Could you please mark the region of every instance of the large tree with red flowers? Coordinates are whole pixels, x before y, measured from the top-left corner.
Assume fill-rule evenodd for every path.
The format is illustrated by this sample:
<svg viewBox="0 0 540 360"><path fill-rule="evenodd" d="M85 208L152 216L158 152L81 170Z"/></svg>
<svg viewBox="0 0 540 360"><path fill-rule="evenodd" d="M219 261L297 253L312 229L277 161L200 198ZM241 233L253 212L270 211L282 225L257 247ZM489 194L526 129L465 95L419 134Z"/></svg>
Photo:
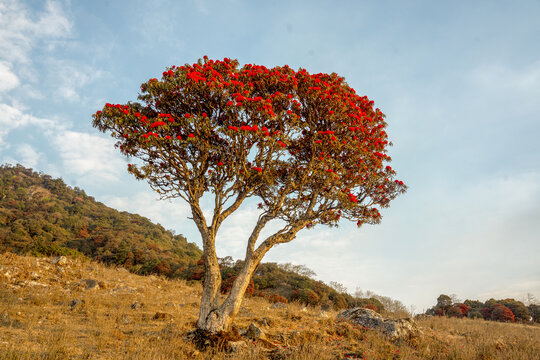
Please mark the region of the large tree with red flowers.
<svg viewBox="0 0 540 360"><path fill-rule="evenodd" d="M129 102L125 105L107 104L94 115L93 125L103 132L110 131L123 155L141 160L134 164L128 164L128 171L140 180L145 179L162 198L181 198L187 202L202 238L205 269L203 291L197 329L213 334L230 329L252 274L264 255L275 245L290 242L301 229L314 227L318 224L334 226L342 219L353 221L358 225L379 223L381 218L379 210L389 206L390 201L407 189L402 181L395 179L395 170L384 164L391 160L387 153L389 143L383 114L366 96L360 96L337 74L311 74L302 68L296 71L287 66L269 68L250 64L240 67L237 60L216 61L205 58L194 64L168 68L159 79L154 78L142 84L138 102ZM224 221L249 198L258 198L260 214L248 238L243 268L236 278L226 299L220 302L221 278L215 248L216 235ZM281 220L282 227L270 236L259 240L260 231L272 220ZM212 196L213 202L212 212L205 212L201 206L202 195Z"/></svg>

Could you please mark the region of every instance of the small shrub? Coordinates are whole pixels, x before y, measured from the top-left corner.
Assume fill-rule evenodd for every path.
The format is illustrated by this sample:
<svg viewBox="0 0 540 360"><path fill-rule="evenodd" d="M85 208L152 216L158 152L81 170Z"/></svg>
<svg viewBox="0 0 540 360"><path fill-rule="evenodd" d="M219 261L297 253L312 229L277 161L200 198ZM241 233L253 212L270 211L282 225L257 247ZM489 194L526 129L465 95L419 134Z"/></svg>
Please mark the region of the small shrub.
<svg viewBox="0 0 540 360"><path fill-rule="evenodd" d="M378 313L379 313L379 309L375 305L371 304L368 304L364 306L364 308L372 310Z"/></svg>
<svg viewBox="0 0 540 360"><path fill-rule="evenodd" d="M283 303L287 304L288 302L289 301L285 298L277 294L271 294L268 298L268 300L274 303Z"/></svg>

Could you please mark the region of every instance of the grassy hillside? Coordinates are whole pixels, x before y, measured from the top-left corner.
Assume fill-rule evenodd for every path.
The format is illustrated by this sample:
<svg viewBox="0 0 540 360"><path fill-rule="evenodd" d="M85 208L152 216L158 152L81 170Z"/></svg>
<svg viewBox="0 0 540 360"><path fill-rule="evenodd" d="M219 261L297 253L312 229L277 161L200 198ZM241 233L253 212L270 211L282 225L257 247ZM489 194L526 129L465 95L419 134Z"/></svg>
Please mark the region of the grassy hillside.
<svg viewBox="0 0 540 360"><path fill-rule="evenodd" d="M276 306L261 297L247 297L234 324L240 332L253 323L263 330L267 339L252 341L245 338L236 351L227 353L212 350L200 351L190 342L188 334L193 328L197 317L201 288L199 283L153 276L141 276L130 273L121 268L109 267L80 258L72 259L63 265L52 264L50 258L25 257L7 253L0 255L0 359L273 359L321 360L350 359L438 359L503 359L536 360L540 351L540 327L520 324L500 323L475 319L435 317L417 321L423 334L418 338L396 343L390 342L374 330L362 328L336 320L337 310L322 311L321 306L305 307L297 302Z"/></svg>
<svg viewBox="0 0 540 360"><path fill-rule="evenodd" d="M189 242L181 235L174 235L169 231L140 215L117 211L97 201L80 189L67 186L61 179L54 179L48 175L38 173L19 165L15 166L0 166L0 251L9 251L21 254L48 255L81 255L110 264L122 265L137 273L145 274L156 273L173 276L180 273L200 258L202 251L194 244Z"/></svg>

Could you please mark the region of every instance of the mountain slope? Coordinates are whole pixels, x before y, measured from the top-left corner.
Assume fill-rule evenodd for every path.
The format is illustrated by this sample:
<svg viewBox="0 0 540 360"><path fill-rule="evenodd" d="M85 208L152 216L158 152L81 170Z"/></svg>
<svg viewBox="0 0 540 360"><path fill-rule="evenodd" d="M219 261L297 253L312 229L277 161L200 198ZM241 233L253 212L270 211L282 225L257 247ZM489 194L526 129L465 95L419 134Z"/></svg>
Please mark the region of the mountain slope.
<svg viewBox="0 0 540 360"><path fill-rule="evenodd" d="M203 252L194 244L189 242L181 235L174 235L160 225L155 225L148 219L139 215L115 210L97 201L80 189L67 186L61 179L54 179L50 176L38 173L19 165L13 166L5 165L0 167L0 251L49 255L82 255L110 264L122 265L137 273L156 273L172 276L185 270L188 265L198 260Z"/></svg>

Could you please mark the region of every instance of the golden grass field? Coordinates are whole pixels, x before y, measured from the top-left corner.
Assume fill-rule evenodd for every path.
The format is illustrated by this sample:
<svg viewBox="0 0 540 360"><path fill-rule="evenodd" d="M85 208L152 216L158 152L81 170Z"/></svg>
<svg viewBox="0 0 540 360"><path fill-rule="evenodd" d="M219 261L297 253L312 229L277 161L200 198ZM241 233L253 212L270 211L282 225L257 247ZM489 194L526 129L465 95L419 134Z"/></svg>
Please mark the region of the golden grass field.
<svg viewBox="0 0 540 360"><path fill-rule="evenodd" d="M417 321L424 334L418 338L399 343L391 343L374 330L363 329L348 323L336 321L337 311L322 312L319 308L312 308L293 303L281 308L275 308L263 298L246 298L234 324L241 331L254 322L266 333L266 340L245 340L245 344L232 352L221 352L214 350L198 351L187 337L197 318L201 288L199 284L189 285L184 281L170 280L153 276L137 276L126 271L82 260L70 260L63 266L51 264L50 259L0 254L0 359L303 359L479 359L527 359L540 360L540 326L499 323L480 320L441 318L433 318ZM82 279L96 279L99 285L90 290Z"/></svg>

